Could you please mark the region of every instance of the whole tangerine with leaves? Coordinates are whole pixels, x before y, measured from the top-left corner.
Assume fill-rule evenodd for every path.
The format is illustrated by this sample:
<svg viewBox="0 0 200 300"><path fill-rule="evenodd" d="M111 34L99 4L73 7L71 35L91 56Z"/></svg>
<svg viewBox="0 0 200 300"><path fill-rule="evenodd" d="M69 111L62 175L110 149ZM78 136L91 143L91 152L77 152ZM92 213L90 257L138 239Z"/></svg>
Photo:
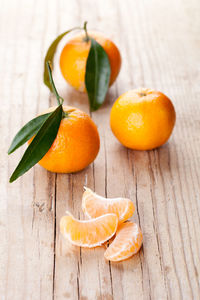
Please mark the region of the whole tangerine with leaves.
<svg viewBox="0 0 200 300"><path fill-rule="evenodd" d="M83 27L74 27L58 35L55 40L51 43L47 51L44 62L44 69L43 80L46 86L53 92L46 63L49 61L53 68L54 55L59 43L63 37L75 30L79 30L80 32L67 42L67 43L62 50L60 57L60 66L61 72L66 81L77 90L83 92L87 92L91 112L97 110L104 103L109 86L113 84L119 73L121 65L121 57L120 52L114 42L98 31L87 31L87 21L85 21Z"/></svg>
<svg viewBox="0 0 200 300"><path fill-rule="evenodd" d="M69 40L62 50L60 57L60 68L63 76L69 84L79 91L84 92L86 91L85 84L85 80L86 64L91 45L91 39L87 40L85 36L85 32L77 35L73 38ZM101 33L96 31L88 31L88 36L92 38L100 44L103 48L107 54L109 59L111 71L110 76L110 80L109 85L112 85L116 79L119 73L121 65L121 56L119 51L117 47L114 42Z"/></svg>
<svg viewBox="0 0 200 300"><path fill-rule="evenodd" d="M100 140L98 131L97 127L88 114L74 107L68 106L63 106L63 110L66 116L61 120L59 129L56 137L50 149L45 155L39 162L40 165L49 171L57 173L71 173L79 171L83 169L93 162L97 155L99 150L100 144ZM44 112L44 114L49 113L55 110L55 107L52 107Z"/></svg>
<svg viewBox="0 0 200 300"><path fill-rule="evenodd" d="M49 82L56 97L58 105L57 107L52 107L42 114L34 118L24 125L17 133L12 141L8 150L8 154L12 153L27 142L29 144L17 166L8 181L13 182L33 167L37 163L38 163L49 171L60 173L68 173L80 171L87 166L94 160L98 153L100 145L100 141L98 131L96 125L88 115L77 108L63 105L64 100L58 93L52 75L51 63L48 60L47 67L49 78Z"/></svg>
<svg viewBox="0 0 200 300"><path fill-rule="evenodd" d="M126 147L136 150L150 150L158 147L166 143L172 132L175 124L176 116L175 110L173 104L169 98L161 92L152 89L140 88L139 89L131 90L121 95L115 102L111 110L110 121L111 130L118 140Z"/></svg>

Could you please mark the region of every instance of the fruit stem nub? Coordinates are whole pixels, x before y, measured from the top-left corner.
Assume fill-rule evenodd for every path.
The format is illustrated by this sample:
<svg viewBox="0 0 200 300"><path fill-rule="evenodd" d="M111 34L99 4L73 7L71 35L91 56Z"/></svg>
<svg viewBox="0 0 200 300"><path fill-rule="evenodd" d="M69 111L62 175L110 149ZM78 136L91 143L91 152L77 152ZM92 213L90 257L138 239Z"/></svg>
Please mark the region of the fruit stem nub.
<svg viewBox="0 0 200 300"><path fill-rule="evenodd" d="M144 97L148 94L142 92L138 94L142 97Z"/></svg>
<svg viewBox="0 0 200 300"><path fill-rule="evenodd" d="M87 42L90 40L87 30L87 21L85 21L84 24L83 28L85 32L86 36L84 40Z"/></svg>
<svg viewBox="0 0 200 300"><path fill-rule="evenodd" d="M51 62L49 61L46 62L47 66L49 77L50 82L54 93L57 99L58 105L59 105L63 104L64 100L60 95L59 97L59 95L55 86L55 85L52 75L52 71Z"/></svg>

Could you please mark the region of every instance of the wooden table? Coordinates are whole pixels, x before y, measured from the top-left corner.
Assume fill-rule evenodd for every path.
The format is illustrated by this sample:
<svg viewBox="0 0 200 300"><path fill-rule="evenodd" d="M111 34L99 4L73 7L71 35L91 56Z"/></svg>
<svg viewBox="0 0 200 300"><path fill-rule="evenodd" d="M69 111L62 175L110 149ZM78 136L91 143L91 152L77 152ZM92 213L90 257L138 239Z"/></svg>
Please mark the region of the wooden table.
<svg viewBox="0 0 200 300"><path fill-rule="evenodd" d="M159 300L172 299L200 299L200 283L199 279L200 261L200 102L200 0L164 0L146 0L142 1L124 0L101 0L97 1L81 0L74 1L58 0L0 0L0 79L1 113L0 124L1 134L0 151L1 193L0 210L0 300L41 300L60 299L103 300L114 299L118 300L151 299ZM123 63L120 75L110 90L105 105L91 116L98 126L101 139L101 150L95 162L83 171L76 174L63 175L50 173L40 167L36 166L13 184L8 184L8 179L26 147L20 149L8 158L7 150L13 136L19 128L38 113L56 102L42 82L43 59L49 43L60 33L74 26L81 25L88 19L88 26L103 31L115 41L121 50ZM59 221L67 208L77 217L83 218L81 207L81 199L84 183L98 193L109 197L120 196L130 197L137 208L133 220L139 223L144 234L143 248L139 254L128 260L120 263L106 263L103 257L104 247L88 250L72 247L62 239L59 230ZM173 100L177 114L177 121L172 137L166 145L153 151L143 152L129 150L120 145L111 132L109 125L109 112L114 101L122 92L141 86L155 88L165 93ZM76 92L66 84L59 72L58 61L60 52L66 40L61 43L55 60L57 65L55 79L61 94L67 103L88 111L87 95Z"/></svg>

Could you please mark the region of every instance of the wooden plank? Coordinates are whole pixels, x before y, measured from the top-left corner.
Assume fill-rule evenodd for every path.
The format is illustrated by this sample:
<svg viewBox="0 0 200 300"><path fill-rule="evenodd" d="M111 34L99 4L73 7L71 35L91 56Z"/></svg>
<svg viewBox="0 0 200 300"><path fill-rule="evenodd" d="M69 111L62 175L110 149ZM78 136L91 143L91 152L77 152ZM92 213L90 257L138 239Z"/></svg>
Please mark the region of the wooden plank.
<svg viewBox="0 0 200 300"><path fill-rule="evenodd" d="M3 199L1 199L1 224L2 236L5 237L1 246L1 266L0 277L1 287L0 292L2 299L49 299L52 297L53 273L53 259L54 255L53 251L54 231L54 190L53 175L47 174L47 172L38 166L33 169L13 184L8 184L8 179L15 167L22 153L21 149L14 154L8 159L6 152L11 139L19 128L39 111L44 109L48 104L48 98L41 98L40 91L41 81L39 77L41 68L43 40L42 37L46 29L47 14L45 14L45 2L39 4L32 0L27 7L24 1L12 1L12 10L9 2L3 1L4 9L3 15L6 17L0 20L5 23L1 27L1 36L3 40L4 52L1 64L6 69L1 71L1 76L4 81L3 99L4 105L2 128L5 136L6 143L1 146L1 152L5 154L2 167L6 172L5 183L6 190ZM43 18L39 17L41 9L43 12Z"/></svg>
<svg viewBox="0 0 200 300"><path fill-rule="evenodd" d="M111 296L111 283L110 278L107 278L109 273L109 267L102 259L104 250L103 248L93 249L89 251L84 249L77 250L75 247L69 247L73 248L70 253L76 253L72 260L71 255L64 255L70 252L68 245L61 237L59 231L59 221L66 209L72 212L78 218L84 218L81 208L81 201L84 185L90 186L93 189L95 185L95 173L94 175L95 164L90 166L80 173L66 176L66 182L70 182L70 185L63 184L63 176L57 176L57 205L56 214L58 222L57 223L56 241L57 246L56 255L55 286L55 297L58 299L62 299L62 297L68 297L74 299L84 299L84 297L89 297L92 299L99 297L103 299L109 299ZM63 85L62 94L64 97L66 103L80 108L84 111L89 112L88 107L88 100L86 95L75 92L63 79ZM80 8L78 3L74 3L74 9L71 8L71 12L70 19L63 18L59 20L60 26L60 32L64 31L68 28L79 25L82 25L84 19L80 14ZM63 7L66 14L68 13L68 7ZM89 7L89 3L85 3L85 5ZM60 47L62 49L63 42ZM61 77L59 73L57 77ZM69 268L65 268L67 264ZM58 57L59 55L59 49L58 50Z"/></svg>

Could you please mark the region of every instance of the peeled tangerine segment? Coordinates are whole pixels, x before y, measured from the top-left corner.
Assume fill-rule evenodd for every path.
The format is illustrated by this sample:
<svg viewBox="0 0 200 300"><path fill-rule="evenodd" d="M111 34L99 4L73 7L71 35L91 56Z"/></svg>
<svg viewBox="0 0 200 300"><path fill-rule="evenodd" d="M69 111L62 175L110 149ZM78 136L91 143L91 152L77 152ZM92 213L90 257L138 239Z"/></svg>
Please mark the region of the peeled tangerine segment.
<svg viewBox="0 0 200 300"><path fill-rule="evenodd" d="M125 221L130 218L133 214L135 209L133 202L129 199L125 198L105 198L99 195L98 195L90 189L85 187L85 192L83 193L82 200L82 208L85 214L90 218L95 218L107 213L114 213L118 216L119 222L120 223L124 222Z"/></svg>
<svg viewBox="0 0 200 300"><path fill-rule="evenodd" d="M91 220L85 220L81 221L76 219L70 214L61 218L60 225L60 231L72 244L83 247L92 247L99 246L111 238L115 233L117 229L118 223L118 217L114 214L110 213Z"/></svg>
<svg viewBox="0 0 200 300"><path fill-rule="evenodd" d="M116 233L116 237L115 238L111 244L107 249L104 254L104 256L107 260L114 261L119 261L124 260L130 257L135 254L140 250L142 243L143 240L143 236L141 230L137 224L132 222L127 222L120 225Z"/></svg>

